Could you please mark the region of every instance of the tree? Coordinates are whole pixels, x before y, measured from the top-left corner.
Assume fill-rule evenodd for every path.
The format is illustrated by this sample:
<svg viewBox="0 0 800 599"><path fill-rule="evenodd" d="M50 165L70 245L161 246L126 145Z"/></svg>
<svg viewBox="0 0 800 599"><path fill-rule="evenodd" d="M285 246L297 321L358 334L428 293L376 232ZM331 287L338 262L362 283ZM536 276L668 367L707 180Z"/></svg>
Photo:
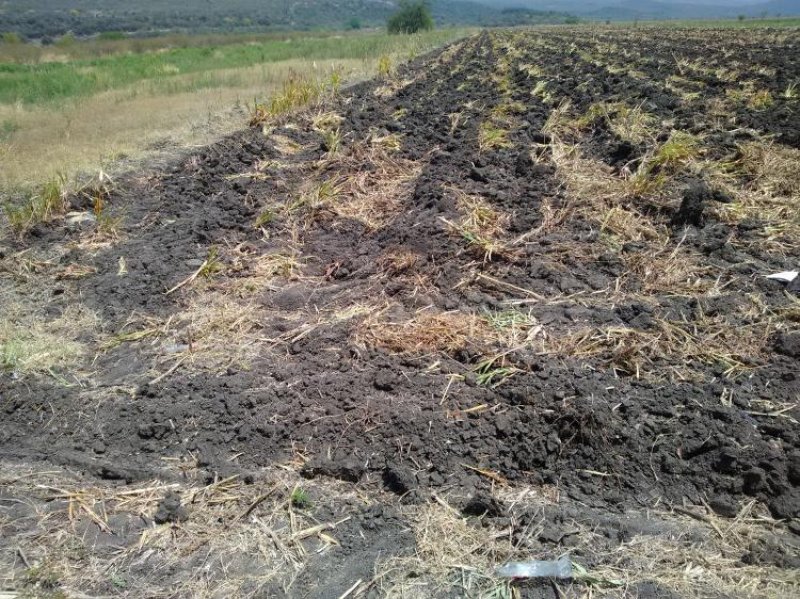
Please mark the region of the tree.
<svg viewBox="0 0 800 599"><path fill-rule="evenodd" d="M434 24L428 4L426 0L400 0L400 6L398 11L390 16L387 22L387 26L389 33L394 34L404 33L409 34L418 32L424 30L433 30Z"/></svg>

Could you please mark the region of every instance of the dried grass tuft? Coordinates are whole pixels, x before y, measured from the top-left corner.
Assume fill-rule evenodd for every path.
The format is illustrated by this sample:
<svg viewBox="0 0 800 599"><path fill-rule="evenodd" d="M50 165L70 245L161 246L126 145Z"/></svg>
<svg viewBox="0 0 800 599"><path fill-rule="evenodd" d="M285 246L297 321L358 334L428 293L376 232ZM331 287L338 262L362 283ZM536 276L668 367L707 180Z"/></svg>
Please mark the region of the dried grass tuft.
<svg viewBox="0 0 800 599"><path fill-rule="evenodd" d="M438 502L423 506L415 516L413 527L416 539L416 551L414 556L388 559L379 565L377 577L383 597L420 599L442 595L458 587L460 596L481 597L512 597L509 582L493 578L491 574L495 567L514 555L514 549L509 535L479 526L463 517L442 498ZM414 577L409 579L408 572L414 572Z"/></svg>
<svg viewBox="0 0 800 599"><path fill-rule="evenodd" d="M405 273L413 269L420 261L422 257L418 253L402 248L392 248L383 253L378 260L378 265L380 270L390 276L394 276Z"/></svg>
<svg viewBox="0 0 800 599"><path fill-rule="evenodd" d="M630 241L662 241L668 238L669 232L666 226L657 224L638 209L633 201L626 199L631 191L625 180L615 176L611 168L599 161L584 157L579 146L564 143L556 138L551 145L552 157L559 177L569 195L575 199L568 207L562 208L561 213L550 215L555 224L564 222L567 213L573 217L577 215L599 226L600 230L612 236L615 243L620 245Z"/></svg>
<svg viewBox="0 0 800 599"><path fill-rule="evenodd" d="M59 318L47 321L41 314L32 313L20 304L12 305L6 304L0 324L0 369L13 371L18 374L55 374L55 370L70 368L78 364L87 352L86 343L78 340L98 332L99 319L92 311L81 305L69 305Z"/></svg>
<svg viewBox="0 0 800 599"><path fill-rule="evenodd" d="M397 322L385 318L385 313L376 313L369 316L356 327L353 335L356 342L367 346L384 348L395 353L415 353L422 354L436 352L454 353L467 348L483 349L493 337L492 330L487 321L476 315L457 312L436 312L425 310L415 314L409 319Z"/></svg>
<svg viewBox="0 0 800 599"><path fill-rule="evenodd" d="M164 465L180 483L166 483L156 480L134 485L119 486L105 485L87 486L85 481L57 471L25 473L8 485L10 491L38 509L28 534L17 537L16 551L0 553L2 578L21 590L20 597L40 597L44 598L97 596L97 589L112 589L113 594L159 599L177 596L204 598L223 597L243 599L274 594L276 586L291 596L295 579L309 561L339 545L337 525L348 518L316 520L313 509L298 509L291 501L293 489L315 487L314 494L333 513L333 501L356 500L356 492L342 484L326 481L302 482L292 463L273 470L264 470L258 482L247 485L236 475L202 484L193 481L197 462L192 456L165 459ZM187 509L188 519L180 522L147 525L132 540L125 532L126 522L151 521L160 501L170 493Z"/></svg>
<svg viewBox="0 0 800 599"><path fill-rule="evenodd" d="M733 377L752 370L763 362L769 338L774 329L770 321L758 321L752 324L740 324L735 326L724 316L702 318L694 322L673 322L657 318L652 329L640 329L621 326L580 330L564 336L551 336L544 344L545 353L586 359L591 358L599 359L604 365L627 375L656 379L703 380L707 375L706 366L720 368L725 376Z"/></svg>
<svg viewBox="0 0 800 599"><path fill-rule="evenodd" d="M467 244L469 248L475 250L482 259L487 262L498 256L508 259L513 259L517 253L508 244L499 239L504 233L511 219L510 215L502 212L492 207L481 197L468 194L453 186L448 186L447 191L455 196L456 204L462 215L460 222L455 223L443 218L441 219L451 230L459 235Z"/></svg>
<svg viewBox="0 0 800 599"><path fill-rule="evenodd" d="M234 365L246 369L260 353L259 334L266 316L262 305L249 300L242 300L221 290L208 290L192 296L187 308L173 315L160 329L161 347L157 350L155 370L160 372L179 361L188 363L192 368L220 372Z"/></svg>
<svg viewBox="0 0 800 599"><path fill-rule="evenodd" d="M348 151L339 151L337 155L324 162L327 179L323 183L304 192L286 208L290 214L306 207L306 219L315 212L324 209L339 217L355 219L364 224L368 232L376 231L386 225L402 208L403 199L410 194L412 184L421 171L421 164L396 156L391 138L382 138L379 142L373 143L366 142L353 145Z"/></svg>
<svg viewBox="0 0 800 599"><path fill-rule="evenodd" d="M735 201L728 204L716 204L710 208L721 221L734 225L746 221L762 224L749 233L756 238L755 245L766 251L785 253L796 251L797 241L800 237L800 150L766 142L751 142L739 146L737 154L732 160L719 164L708 164L706 170L709 177L717 187L725 190Z"/></svg>
<svg viewBox="0 0 800 599"><path fill-rule="evenodd" d="M694 297L701 294L713 293L720 283L719 279L714 277L715 269L704 263L699 255L684 248L680 242L676 246L672 240L661 241L656 245L652 245L645 251L627 253L623 252L620 257L627 270L622 277L623 282L629 282L635 285L640 293L655 294L684 295Z"/></svg>

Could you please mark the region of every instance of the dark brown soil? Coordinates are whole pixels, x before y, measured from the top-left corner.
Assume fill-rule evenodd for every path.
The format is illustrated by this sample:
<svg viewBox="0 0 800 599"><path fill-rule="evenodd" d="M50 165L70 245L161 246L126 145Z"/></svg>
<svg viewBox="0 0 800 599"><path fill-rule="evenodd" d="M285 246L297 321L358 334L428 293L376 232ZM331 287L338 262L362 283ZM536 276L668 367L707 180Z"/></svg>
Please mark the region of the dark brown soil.
<svg viewBox="0 0 800 599"><path fill-rule="evenodd" d="M364 316L327 322L295 335L299 323L370 301L390 304L389 320L411 320L420 309L481 315L505 311L515 300L554 338L578 329L626 328L650 332L665 320L695 331L717 315L734 332L760 323L740 306L755 297L768 314L782 314L798 297L765 274L798 268L800 243L789 239L781 254L763 249L759 228L727 224L715 218L713 182L677 178L675 201L643 208L656 224L672 228L671 248L685 250L709 268L702 278L727 283L712 293L638 292L645 283L625 266L632 255L647 256L656 242L634 241L615 249L604 244L595 225L579 215L528 239L512 252L485 260L443 223L462 219L450 188L475 196L511 218L503 239L515 240L544 225L544 206L564 206L572 200L548 152L549 136L541 132L557 101L568 99L578 114L600 101L642 105L670 128L704 134L709 156L732 156L740 141L773 134L775 143L800 148L800 109L781 93L800 76L797 33L764 30L725 46L716 32L699 48L696 35L671 32L646 40L634 32L579 37L560 31L477 36L456 52L427 57L396 76L413 80L392 94L374 93L388 82L376 81L358 85L328 107L342 114L342 157L370 145L369 140L397 133L402 145L395 156L420 170L400 191L396 210L378 230L322 207L304 221L300 246L290 236L290 217L281 212L260 231L252 223L266 209L291 203L307 184L339 174L336 158L328 162L310 117L284 117L266 136L259 127L244 131L160 170L127 178L109 198L110 210L125 218L117 242L87 249L77 242L82 234L55 223L38 226L13 248L64 248L59 268L75 262L93 267L97 273L53 286L46 310L51 319L78 301L99 313L103 330L85 341L93 348L74 385L50 376L0 374L0 453L7 460L68 466L100 479L130 482L175 476L164 467L164 458L196 457L202 476L251 475L263 467L302 456L304 475L384 487L409 502L423 502L444 489L466 496L490 492L497 481L557 489L596 521L607 518L610 538L622 542L619 515L626 510L707 504L726 517L753 499L766 505L775 520L800 519L800 392L797 321L775 319L762 349L740 357L744 368L731 373L726 364L676 352L650 358L641 375L624 370L613 350L585 357L543 351L539 343L513 347L502 359L518 371L498 384L483 384L476 369L491 352L476 342L453 350L398 353L361 340L355 332ZM163 374L176 360L165 361L163 346L148 339L104 346L114 333L143 329L183 312L204 292L222 291L253 274L255 267L237 264L234 249L248 256L259 256L299 246L302 269L292 281L277 280L257 291L256 338L267 340L249 361L205 368L187 361L155 383L152 369ZM710 74L693 77L703 96L683 99L663 84L676 70L675 57L697 59L710 66L739 65L745 78L772 92L773 104L758 112L736 104L728 122L715 123L706 109L730 85ZM330 593L309 591L309 596L339 596L355 578L366 578L376 550L413 547L413 538L388 512L380 512L366 541L353 521L352 541L306 577L333 576ZM580 142L586 153L616 170L635 164L646 152L598 123ZM525 105L508 132L508 148L479 150L480 123L503 101ZM634 67L647 78L612 73L585 60L603 42L637 52ZM188 285L169 295L164 293L194 271L216 246L224 269L204 287ZM541 66L552 101L532 96L525 64ZM399 272L383 267L387 252L415 254L416 264ZM510 63L511 87L504 96L491 81L501 60ZM640 583L639 597L673 596L653 583ZM287 155L276 147L277 135L293 140L300 150ZM565 516L553 514L551 536L558 545ZM176 343L192 345L192 327L184 326ZM264 177L248 176L261 161L272 161ZM365 161L359 167L378 179L381 165ZM460 126L452 130L449 113L461 112ZM672 376L673 366L693 372L693 377ZM552 596L539 587L525 590L528 596ZM117 275L123 258L129 275ZM430 283L421 291L416 276ZM477 499L466 510L481 510Z"/></svg>

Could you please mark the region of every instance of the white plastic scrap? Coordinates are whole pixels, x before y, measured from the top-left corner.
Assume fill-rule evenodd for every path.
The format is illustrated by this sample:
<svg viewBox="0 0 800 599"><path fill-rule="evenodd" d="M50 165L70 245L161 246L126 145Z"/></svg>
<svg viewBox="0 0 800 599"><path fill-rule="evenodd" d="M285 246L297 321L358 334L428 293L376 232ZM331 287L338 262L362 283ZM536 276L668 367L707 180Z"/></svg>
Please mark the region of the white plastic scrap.
<svg viewBox="0 0 800 599"><path fill-rule="evenodd" d="M534 560L526 562L513 562L507 563L497 569L495 573L497 576L505 578L546 578L569 579L573 577L573 569L571 560L569 556L565 555L554 561Z"/></svg>
<svg viewBox="0 0 800 599"><path fill-rule="evenodd" d="M777 273L765 276L769 279L777 280L788 283L792 282L799 275L798 271L785 271Z"/></svg>

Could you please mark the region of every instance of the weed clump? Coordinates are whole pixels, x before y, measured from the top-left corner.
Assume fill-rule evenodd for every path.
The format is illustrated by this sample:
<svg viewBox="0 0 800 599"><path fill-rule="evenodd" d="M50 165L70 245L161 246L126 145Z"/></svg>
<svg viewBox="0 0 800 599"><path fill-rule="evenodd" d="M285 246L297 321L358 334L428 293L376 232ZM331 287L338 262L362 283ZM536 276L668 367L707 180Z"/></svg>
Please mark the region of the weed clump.
<svg viewBox="0 0 800 599"><path fill-rule="evenodd" d="M488 121L481 124L479 132L479 147L481 152L494 149L507 148L511 147L511 143L508 139L508 131Z"/></svg>
<svg viewBox="0 0 800 599"><path fill-rule="evenodd" d="M33 194L24 202L20 204L7 204L4 208L10 226L16 233L23 233L36 224L41 222L45 222L64 213L67 207L66 178L61 175L46 182L37 193Z"/></svg>
<svg viewBox="0 0 800 599"><path fill-rule="evenodd" d="M627 191L631 196L638 197L660 193L672 176L679 173L682 167L701 155L701 146L697 137L681 131L673 131L667 141L646 156L637 170L626 182Z"/></svg>
<svg viewBox="0 0 800 599"><path fill-rule="evenodd" d="M257 103L253 109L250 121L251 126L261 125L271 119L307 106L321 99L328 93L335 96L339 91L341 84L341 75L335 71L328 82L317 81L304 74L292 73L283 83L280 91L276 94L266 103Z"/></svg>
<svg viewBox="0 0 800 599"><path fill-rule="evenodd" d="M392 70L392 65L390 57L386 55L382 55L379 59L377 69L378 76L384 79L390 78Z"/></svg>
<svg viewBox="0 0 800 599"><path fill-rule="evenodd" d="M308 509L312 504L311 497L307 491L300 487L296 487L291 493L290 500L292 506L298 509Z"/></svg>

